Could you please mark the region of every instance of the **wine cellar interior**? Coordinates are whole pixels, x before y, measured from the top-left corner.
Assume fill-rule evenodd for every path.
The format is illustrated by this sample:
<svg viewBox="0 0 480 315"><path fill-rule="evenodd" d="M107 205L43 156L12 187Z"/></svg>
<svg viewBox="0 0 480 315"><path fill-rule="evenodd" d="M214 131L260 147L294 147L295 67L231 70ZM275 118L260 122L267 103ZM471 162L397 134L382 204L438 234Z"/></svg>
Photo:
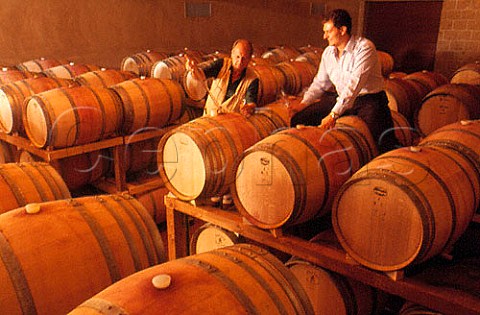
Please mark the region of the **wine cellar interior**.
<svg viewBox="0 0 480 315"><path fill-rule="evenodd" d="M318 314L333 315L480 314L480 38L480 0L313 0L178 1L148 0L60 1L4 0L0 14L0 186L5 198L0 199L0 314ZM352 17L352 34L373 41L398 147L383 153L365 121L355 115L334 116L334 128L291 123L291 107L299 103L316 76L328 43L324 36L323 20L332 9L345 9ZM203 70L220 60L229 58L236 39L247 39L254 45L247 72L258 79L258 95L253 115L235 112L208 114L205 108L212 80L204 80L199 87L187 65L191 62ZM336 103L332 91L327 91L321 101Z"/></svg>

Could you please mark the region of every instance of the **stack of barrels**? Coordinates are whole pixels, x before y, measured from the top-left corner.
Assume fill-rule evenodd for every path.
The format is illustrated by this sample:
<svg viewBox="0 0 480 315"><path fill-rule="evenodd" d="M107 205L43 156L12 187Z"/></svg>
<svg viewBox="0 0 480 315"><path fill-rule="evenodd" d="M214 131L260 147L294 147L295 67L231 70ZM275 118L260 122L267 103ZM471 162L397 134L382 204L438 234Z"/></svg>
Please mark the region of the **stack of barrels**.
<svg viewBox="0 0 480 315"><path fill-rule="evenodd" d="M449 253L454 243L462 234L470 223L479 204L480 182L479 162L480 128L480 120L455 123L441 128L426 137L415 147L397 149L386 153L372 160L350 178L342 187L336 196L335 203L332 209L332 223L337 236L342 245L349 255L362 264L375 270L390 271L401 269L412 264L418 264L442 253Z"/></svg>
<svg viewBox="0 0 480 315"><path fill-rule="evenodd" d="M252 59L250 66L259 79L259 92L257 104L263 106L273 102L282 94L297 95L303 91L312 81L317 69L323 49L310 46L303 47L298 49L286 46L279 46L269 49L261 49ZM202 83L195 82L185 71L185 62L187 57L202 67L206 66L216 59L229 56L229 54L216 51L215 53L206 54L202 52L185 48L181 52L172 55L150 50L126 57L122 60L121 69L135 72L141 76L170 79L179 82L183 87L189 100L201 107L207 94L206 86Z"/></svg>
<svg viewBox="0 0 480 315"><path fill-rule="evenodd" d="M416 144L423 137L446 125L463 120L476 119L480 118L480 114L478 105L480 101L480 87L479 83L480 69L479 62L463 65L455 72L450 80L440 73L429 71L420 71L400 76L393 76L385 79L385 88L389 101L389 107L393 111L392 115L397 127L402 126L401 130L412 130L414 133L413 137L406 137L406 133L396 129L397 138L405 145ZM407 141L413 138L412 142Z"/></svg>
<svg viewBox="0 0 480 315"><path fill-rule="evenodd" d="M222 312L237 309L252 313L272 311L288 314L346 313L354 309L356 314L372 314L383 305L383 295L372 288L293 257L285 264L258 246L238 244L238 237L229 246L166 263L162 242L156 224L165 220L165 214L155 208L168 190L181 200L205 199L231 193L238 212L249 222L262 229L290 227L322 218L331 218L334 233L344 250L359 263L374 270L393 271L424 262L449 250L467 228L480 202L480 122L474 105L478 103L478 86L474 83L476 79L471 66L459 70L450 83L436 73L420 72L386 80L391 107L405 126L416 125L423 139L405 135L405 147L380 155L365 123L357 117L341 117L333 129L299 126L290 129L286 94L299 95L314 77L322 49L310 46L299 49L280 46L262 53L265 63L251 66L260 78L260 108L249 118L233 113L182 121L185 110L185 54L198 62L207 61L204 53L187 50L173 56L152 50L125 58L121 70L42 59L23 63L0 79L0 121L3 132L27 137L37 149L66 149L163 127L183 121L163 136L140 143L127 143L125 168L133 173L153 164L152 172L158 172L166 186L136 199L128 195L104 195L71 199L70 191L99 178L110 170L111 151L103 150L72 156L50 164L39 162L8 164L0 166L0 177L8 198L1 202L0 227L0 281L3 276L1 313L42 313L101 314L104 310L153 314L161 308L167 313L194 312L206 309ZM452 108L457 114L454 122L434 118L428 123L422 117L435 115L431 106L451 115ZM393 71L392 59L383 58L384 76ZM90 171L99 161L106 163L98 173ZM88 179L72 172L73 168L88 174ZM317 279L318 283L302 281L307 275ZM455 99L446 105L445 97Z"/></svg>
<svg viewBox="0 0 480 315"><path fill-rule="evenodd" d="M376 145L364 122L356 117L344 117L338 120L336 128L330 130L314 127L300 127L294 128L273 124L272 118L281 123L279 114L287 110L281 101L267 105L261 109L271 108L270 118L261 116L259 111L248 119L238 114L224 114L213 117L202 117L178 127L165 135L159 143L158 154L159 172L167 188L180 200L198 200L231 193L238 211L249 222L259 227L268 229L291 226L328 216L337 191L355 172L378 155ZM293 260L287 265L312 303L315 314L326 314L334 309L339 313L350 311L354 304L358 309L358 314L370 314L382 306L380 296L373 288L298 260ZM240 237L211 225L207 225L198 230L191 245L193 253L201 254L222 247L229 251L231 247L239 246ZM304 281L303 273L314 274L320 282L314 284ZM250 126L253 120L262 121L261 128ZM331 301L329 308L325 308L325 299ZM325 298L326 292L336 295Z"/></svg>
<svg viewBox="0 0 480 315"><path fill-rule="evenodd" d="M132 274L165 261L164 247L159 232L152 219L142 205L133 198L125 195L103 195L70 199L68 195L58 197L67 199L37 201L0 213L0 273L2 302L0 308L1 314L65 314L87 299L114 283ZM51 190L57 189L52 185Z"/></svg>
<svg viewBox="0 0 480 315"><path fill-rule="evenodd" d="M42 58L21 63L16 67L27 73L37 74L24 80L11 75L9 81L0 86L0 124L2 132L28 138L34 147L39 149L56 150L91 144L118 136L135 134L146 130L159 129L176 122L184 113L184 93L180 85L175 81L166 79L140 78L132 72L122 70L106 69L95 66L70 63L59 64L64 61ZM97 149L50 162L61 174L70 189L76 190L110 173L112 168L112 152L108 149ZM155 164L155 154L141 149L149 143L128 143L125 153L128 173L139 171L139 167L146 168ZM18 152L7 162L42 160L29 152ZM129 158L135 148L135 159L142 158L141 163ZM157 138L150 149L154 150L160 138ZM6 69L5 73L15 71Z"/></svg>
<svg viewBox="0 0 480 315"><path fill-rule="evenodd" d="M65 182L51 165L43 162L9 163L0 165L0 187L4 195L0 203L0 294L2 301L0 305L0 314L64 314L85 300L117 281L133 273L165 261L163 243L153 220L144 207L135 199L127 195L106 195L77 198L73 199Z"/></svg>

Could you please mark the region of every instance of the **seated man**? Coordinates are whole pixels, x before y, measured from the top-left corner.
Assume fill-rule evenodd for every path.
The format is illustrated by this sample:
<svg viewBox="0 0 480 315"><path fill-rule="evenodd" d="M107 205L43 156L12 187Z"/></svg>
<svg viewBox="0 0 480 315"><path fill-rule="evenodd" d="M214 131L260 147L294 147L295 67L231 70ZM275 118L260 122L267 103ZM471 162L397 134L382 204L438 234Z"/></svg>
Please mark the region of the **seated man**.
<svg viewBox="0 0 480 315"><path fill-rule="evenodd" d="M324 21L323 29L324 33L323 38L327 40L329 45L323 52L319 69L312 83L305 93L301 102L292 104L289 108L291 117L291 125L303 124L310 125L320 125L325 128L332 128L337 118L343 115L356 115L364 120L377 143L380 154L400 146L394 134L392 117L388 105L388 99L383 89L384 82L381 72L381 68L374 44L366 38L351 35L352 24L350 15L344 10L338 9L332 11ZM329 101L325 99L333 89L336 93L336 99ZM321 103L315 103L316 99L321 99Z"/></svg>

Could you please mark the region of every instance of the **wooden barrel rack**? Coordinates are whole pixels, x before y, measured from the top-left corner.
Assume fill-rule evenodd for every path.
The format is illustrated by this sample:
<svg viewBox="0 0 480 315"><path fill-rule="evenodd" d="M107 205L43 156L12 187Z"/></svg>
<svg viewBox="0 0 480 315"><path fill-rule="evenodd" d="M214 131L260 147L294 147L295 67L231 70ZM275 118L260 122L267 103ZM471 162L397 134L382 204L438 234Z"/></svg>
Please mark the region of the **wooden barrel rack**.
<svg viewBox="0 0 480 315"><path fill-rule="evenodd" d="M176 125L172 125L159 129L154 129L133 135L119 136L102 140L92 143L70 147L57 149L47 148L41 149L34 146L27 138L12 134L12 135L0 132L0 139L18 148L26 151L38 157L47 162L108 148L113 149L113 157L114 177L101 179L91 185L107 193L113 194L121 192L125 192L134 195L155 189L163 186L163 182L159 176L151 176L151 178L143 179L137 182L127 182L125 164L125 149L127 145L157 137L160 137Z"/></svg>
<svg viewBox="0 0 480 315"><path fill-rule="evenodd" d="M247 222L237 211L223 210L202 204L197 201L182 201L169 194L165 196L168 245L168 259L172 260L187 256L189 237L188 218L192 217L225 229L272 248L299 258L363 283L400 297L446 314L480 314L480 298L474 292L446 286L436 286L423 280L415 274L407 275L408 270L401 270L385 273L366 268L355 261L339 246L332 246L331 241L327 242L312 243L307 240L288 234L280 228L272 229L261 229ZM333 230L327 230L328 235L327 240L331 238Z"/></svg>

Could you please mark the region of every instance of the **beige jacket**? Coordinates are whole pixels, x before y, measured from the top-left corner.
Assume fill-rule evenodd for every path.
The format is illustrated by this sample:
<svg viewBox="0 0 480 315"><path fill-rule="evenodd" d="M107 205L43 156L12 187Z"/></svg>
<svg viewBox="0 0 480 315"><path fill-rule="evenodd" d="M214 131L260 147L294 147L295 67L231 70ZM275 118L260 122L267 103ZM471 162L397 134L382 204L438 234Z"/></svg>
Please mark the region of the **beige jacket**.
<svg viewBox="0 0 480 315"><path fill-rule="evenodd" d="M223 64L222 68L217 76L213 81L210 90L210 92L205 105L205 114L209 115L213 109L216 113L236 112L240 112L240 108L243 104L246 92L249 86L257 77L251 69L247 68L245 77L241 81L232 97L225 99L225 101L221 102L225 97L230 79L232 62L230 58L225 58Z"/></svg>

